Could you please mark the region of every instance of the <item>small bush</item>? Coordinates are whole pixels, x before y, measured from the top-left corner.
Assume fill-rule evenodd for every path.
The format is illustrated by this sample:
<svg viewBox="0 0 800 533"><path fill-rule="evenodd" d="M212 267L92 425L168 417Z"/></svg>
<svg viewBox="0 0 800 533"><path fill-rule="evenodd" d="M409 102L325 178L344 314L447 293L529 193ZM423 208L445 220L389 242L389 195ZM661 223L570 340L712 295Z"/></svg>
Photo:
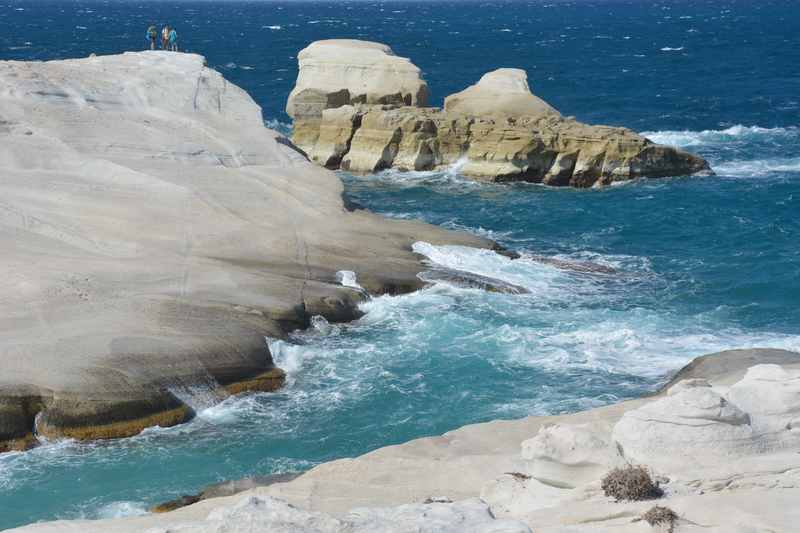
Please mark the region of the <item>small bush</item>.
<svg viewBox="0 0 800 533"><path fill-rule="evenodd" d="M512 476L516 481L520 481L521 482L529 480L533 477L530 475L519 472L506 472L505 474Z"/></svg>
<svg viewBox="0 0 800 533"><path fill-rule="evenodd" d="M605 494L613 498L618 501L638 501L658 498L662 496L663 492L659 487L658 483L654 482L647 469L642 466L634 466L630 465L623 468L616 468L610 471L602 480L601 486Z"/></svg>
<svg viewBox="0 0 800 533"><path fill-rule="evenodd" d="M669 533L673 533L678 516L674 511L669 508L661 506L654 506L641 516L642 520L646 521L651 526L667 526Z"/></svg>

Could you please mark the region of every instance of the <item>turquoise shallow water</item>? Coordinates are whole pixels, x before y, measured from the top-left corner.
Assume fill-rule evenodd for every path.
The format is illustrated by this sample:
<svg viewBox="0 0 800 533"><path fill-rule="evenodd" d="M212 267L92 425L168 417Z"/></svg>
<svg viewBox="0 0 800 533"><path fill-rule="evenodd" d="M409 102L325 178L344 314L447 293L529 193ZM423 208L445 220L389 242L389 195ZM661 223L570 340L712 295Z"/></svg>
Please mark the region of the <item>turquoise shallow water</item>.
<svg viewBox="0 0 800 533"><path fill-rule="evenodd" d="M0 529L41 519L114 516L144 512L147 506L227 478L306 469L318 463L480 421L578 410L644 394L692 357L724 348L766 346L800 349L800 128L800 54L796 39L800 10L795 2L615 1L452 3L71 2L0 0L0 59L44 59L120 51L141 46L144 25L152 18L177 24L187 47L207 54L210 63L255 96L271 126L286 127L282 107L296 73L295 52L314 38L349 36L386 41L423 67L437 99L474 82L483 72L503 65L528 68L535 91L565 112L584 120L630 126L661 142L679 145L708 157L718 176L629 183L603 190L566 190L527 185L495 186L466 181L454 170L438 173L386 173L363 177L342 175L350 199L393 218L414 218L491 237L522 254L518 262L470 249L417 246L431 261L495 277L529 288L530 295L492 294L440 284L412 295L378 298L364 305L365 317L354 324L332 326L321 322L287 342L268 340L278 363L289 371L289 385L279 393L230 398L217 405L201 390L185 391L199 411L198 419L181 427L149 430L133 439L101 443L52 442L26 453L0 455ZM556 268L539 260L541 256L575 263L592 262L612 268L614 272L590 273Z"/></svg>

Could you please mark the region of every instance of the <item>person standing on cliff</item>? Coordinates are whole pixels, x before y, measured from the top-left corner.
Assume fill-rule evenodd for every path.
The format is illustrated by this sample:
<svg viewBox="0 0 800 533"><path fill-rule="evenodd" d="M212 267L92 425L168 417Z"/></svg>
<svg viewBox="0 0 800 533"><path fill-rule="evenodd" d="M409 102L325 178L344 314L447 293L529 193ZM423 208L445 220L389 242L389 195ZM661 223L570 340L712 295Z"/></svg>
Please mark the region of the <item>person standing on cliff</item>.
<svg viewBox="0 0 800 533"><path fill-rule="evenodd" d="M168 34L169 45L169 49L174 52L178 51L177 41L178 37L177 32L173 27Z"/></svg>
<svg viewBox="0 0 800 533"><path fill-rule="evenodd" d="M150 50L156 50L157 38L158 33L155 25L150 25L147 30L146 37L150 42Z"/></svg>
<svg viewBox="0 0 800 533"><path fill-rule="evenodd" d="M161 34L161 49L164 50L168 50L168 44L170 29L170 28L168 24L163 27Z"/></svg>

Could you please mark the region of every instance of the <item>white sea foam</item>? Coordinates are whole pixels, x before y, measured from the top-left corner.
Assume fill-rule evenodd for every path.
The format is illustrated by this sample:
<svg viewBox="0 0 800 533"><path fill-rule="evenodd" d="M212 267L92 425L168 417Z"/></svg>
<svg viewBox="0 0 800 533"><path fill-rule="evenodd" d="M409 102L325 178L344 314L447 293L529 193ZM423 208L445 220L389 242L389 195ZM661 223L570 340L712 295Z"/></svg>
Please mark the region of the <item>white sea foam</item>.
<svg viewBox="0 0 800 533"><path fill-rule="evenodd" d="M680 47L663 47L659 50L664 51L683 51L684 49L684 47L682 46Z"/></svg>
<svg viewBox="0 0 800 533"><path fill-rule="evenodd" d="M287 374L288 380L292 380L298 372L303 367L303 346L295 344L279 339L267 338L267 342L275 365L284 370Z"/></svg>
<svg viewBox="0 0 800 533"><path fill-rule="evenodd" d="M291 136L292 128L292 124L288 123L282 122L276 119L269 119L264 121L265 126L270 129L274 130L283 135L288 137Z"/></svg>
<svg viewBox="0 0 800 533"><path fill-rule="evenodd" d="M415 253L425 256L431 263L455 270L463 271L524 287L540 298L547 297L554 297L563 293L566 280L561 271L553 267L536 262L523 259L512 260L493 251L453 245L435 246L429 243L420 241L413 244L412 249Z"/></svg>
<svg viewBox="0 0 800 533"><path fill-rule="evenodd" d="M180 381L170 384L168 389L172 394L197 413L207 409L223 401L228 395L210 374L198 378L196 376L187 381Z"/></svg>
<svg viewBox="0 0 800 533"><path fill-rule="evenodd" d="M749 178L750 177L762 177L777 173L785 173L790 172L795 173L800 172L800 158L771 158L773 159L754 160L750 161L744 160L732 161L715 164L714 169L717 174L724 176Z"/></svg>
<svg viewBox="0 0 800 533"><path fill-rule="evenodd" d="M141 516L149 513L147 507L143 502L127 501L119 501L110 503L99 508L93 517L97 519L109 519L136 516Z"/></svg>
<svg viewBox="0 0 800 533"><path fill-rule="evenodd" d="M461 170L468 160L466 158L462 158L445 168L436 170L422 171L401 170L392 168L384 170L374 176L374 178L399 185L409 187L415 187L421 185L434 184L438 185L451 186L461 189L467 187L472 188L481 186L480 183L465 177L461 174Z"/></svg>
<svg viewBox="0 0 800 533"><path fill-rule="evenodd" d="M270 25L268 26L262 26L263 29L277 30L281 30L283 28L279 25Z"/></svg>
<svg viewBox="0 0 800 533"><path fill-rule="evenodd" d="M649 131L641 134L657 143L670 145L697 150L706 150L713 169L719 175L729 177L741 177L745 178L762 177L777 173L800 172L800 159L791 153L785 154L785 147L800 143L800 127L784 127L766 128L758 126L735 125L721 130L686 131Z"/></svg>
<svg viewBox="0 0 800 533"><path fill-rule="evenodd" d="M347 270L339 271L336 274L337 281L343 286L363 290L363 287L357 283L357 276L355 272Z"/></svg>
<svg viewBox="0 0 800 533"><path fill-rule="evenodd" d="M668 130L662 131L647 131L640 133L656 143L684 147L695 146L712 143L723 143L747 137L752 138L777 136L798 135L798 127L781 128L765 128L757 126L750 126L736 125L725 129L696 131L685 130L681 131Z"/></svg>

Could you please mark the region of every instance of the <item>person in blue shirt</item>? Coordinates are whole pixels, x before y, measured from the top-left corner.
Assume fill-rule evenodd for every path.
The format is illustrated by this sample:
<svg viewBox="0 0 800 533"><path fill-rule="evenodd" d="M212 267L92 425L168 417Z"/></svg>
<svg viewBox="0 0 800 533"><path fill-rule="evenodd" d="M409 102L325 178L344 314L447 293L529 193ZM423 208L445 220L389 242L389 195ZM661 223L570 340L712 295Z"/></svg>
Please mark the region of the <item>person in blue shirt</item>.
<svg viewBox="0 0 800 533"><path fill-rule="evenodd" d="M178 50L177 42L178 36L177 32L175 28L171 28L168 36L169 44L169 49L172 51L177 52Z"/></svg>

